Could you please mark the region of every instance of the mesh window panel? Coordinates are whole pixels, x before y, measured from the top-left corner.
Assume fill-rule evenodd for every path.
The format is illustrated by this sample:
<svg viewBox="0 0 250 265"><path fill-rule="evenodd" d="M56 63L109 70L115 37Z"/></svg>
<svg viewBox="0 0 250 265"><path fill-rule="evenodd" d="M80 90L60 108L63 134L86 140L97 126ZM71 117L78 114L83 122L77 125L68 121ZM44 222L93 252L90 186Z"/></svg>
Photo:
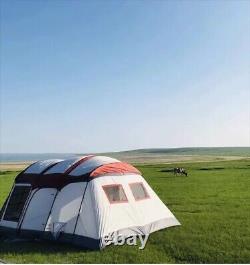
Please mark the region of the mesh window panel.
<svg viewBox="0 0 250 265"><path fill-rule="evenodd" d="M144 199L149 198L149 196L144 187L142 183L134 183L130 184L130 187L132 192L135 199L136 200L140 200Z"/></svg>
<svg viewBox="0 0 250 265"><path fill-rule="evenodd" d="M121 202L127 202L127 198L125 193L121 185L114 185L110 186L103 186L103 188L110 202L110 203Z"/></svg>
<svg viewBox="0 0 250 265"><path fill-rule="evenodd" d="M12 193L5 212L4 217L3 219L7 221L18 222L20 218L27 199L31 188L28 186L15 186L15 187Z"/></svg>

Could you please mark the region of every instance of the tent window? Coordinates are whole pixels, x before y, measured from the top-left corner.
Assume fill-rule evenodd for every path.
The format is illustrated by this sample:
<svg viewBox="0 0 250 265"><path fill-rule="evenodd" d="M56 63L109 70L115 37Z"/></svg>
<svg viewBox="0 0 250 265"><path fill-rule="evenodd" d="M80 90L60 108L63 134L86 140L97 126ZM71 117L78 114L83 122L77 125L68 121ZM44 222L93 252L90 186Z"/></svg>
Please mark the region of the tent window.
<svg viewBox="0 0 250 265"><path fill-rule="evenodd" d="M130 184L129 184L134 197L136 201L145 199L149 198L149 196L143 184L144 183L132 183Z"/></svg>
<svg viewBox="0 0 250 265"><path fill-rule="evenodd" d="M27 199L29 195L31 187L29 186L15 186L15 187L12 193L5 212L4 217L3 219L7 221L18 222L20 218Z"/></svg>
<svg viewBox="0 0 250 265"><path fill-rule="evenodd" d="M128 201L125 193L123 189L122 185L106 185L102 187L104 188L103 189L106 194L106 195L108 198L110 203L119 203L126 202Z"/></svg>

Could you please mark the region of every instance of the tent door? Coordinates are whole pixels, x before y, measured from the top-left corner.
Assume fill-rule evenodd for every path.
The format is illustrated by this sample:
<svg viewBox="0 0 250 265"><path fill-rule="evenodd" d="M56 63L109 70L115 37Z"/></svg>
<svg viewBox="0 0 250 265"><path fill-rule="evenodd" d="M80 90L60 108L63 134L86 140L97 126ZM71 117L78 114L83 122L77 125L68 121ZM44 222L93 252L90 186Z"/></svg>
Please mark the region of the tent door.
<svg viewBox="0 0 250 265"><path fill-rule="evenodd" d="M44 231L55 199L57 193L57 189L51 188L43 188L41 189L35 190L31 196L31 199L27 208L25 214L21 223L20 224L20 229L28 230L43 231Z"/></svg>
<svg viewBox="0 0 250 265"><path fill-rule="evenodd" d="M13 228L17 228L19 222L21 218L28 200L29 196L31 192L31 185L29 184L15 184L15 185L12 190L8 200L6 204L6 207L3 213L2 218L1 224L7 227Z"/></svg>

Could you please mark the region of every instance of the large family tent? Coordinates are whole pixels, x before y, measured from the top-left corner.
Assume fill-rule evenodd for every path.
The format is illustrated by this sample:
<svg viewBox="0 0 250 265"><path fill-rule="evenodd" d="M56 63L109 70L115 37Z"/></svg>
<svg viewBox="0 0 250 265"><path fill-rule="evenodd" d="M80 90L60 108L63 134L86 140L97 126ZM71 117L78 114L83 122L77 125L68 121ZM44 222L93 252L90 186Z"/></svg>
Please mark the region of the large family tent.
<svg viewBox="0 0 250 265"><path fill-rule="evenodd" d="M83 157L76 157L64 160L47 160L35 162L17 176L12 189L1 211L0 218L0 235L29 238L48 239L75 244L84 248L95 249L101 249L107 245L106 238L111 238L118 234L127 237L134 235L146 235L158 230L180 224L144 179L139 171L131 165L109 157L88 155Z"/></svg>

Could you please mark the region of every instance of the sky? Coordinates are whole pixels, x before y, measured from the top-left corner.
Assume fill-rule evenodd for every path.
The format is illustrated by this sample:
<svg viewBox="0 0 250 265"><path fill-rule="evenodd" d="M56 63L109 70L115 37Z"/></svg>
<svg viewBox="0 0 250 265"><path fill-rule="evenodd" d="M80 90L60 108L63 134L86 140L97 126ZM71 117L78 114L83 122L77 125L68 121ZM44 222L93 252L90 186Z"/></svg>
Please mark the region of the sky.
<svg viewBox="0 0 250 265"><path fill-rule="evenodd" d="M214 146L250 146L250 1L206 1L108 0L104 1L56 0L51 1L41 0L1 0L0 93L1 112L0 121L0 152L67 152L100 152L147 148Z"/></svg>

